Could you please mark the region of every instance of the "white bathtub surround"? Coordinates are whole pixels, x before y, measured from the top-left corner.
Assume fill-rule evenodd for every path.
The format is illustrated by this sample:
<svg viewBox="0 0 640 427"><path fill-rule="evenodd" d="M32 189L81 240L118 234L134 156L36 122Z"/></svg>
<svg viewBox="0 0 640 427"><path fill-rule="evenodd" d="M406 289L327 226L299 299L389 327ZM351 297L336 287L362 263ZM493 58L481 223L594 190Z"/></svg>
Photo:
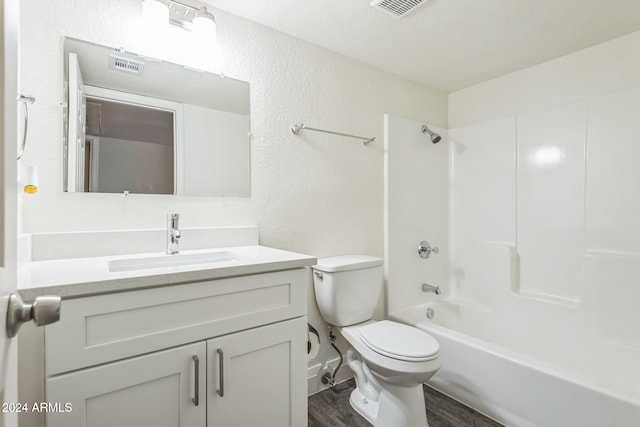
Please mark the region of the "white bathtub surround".
<svg viewBox="0 0 640 427"><path fill-rule="evenodd" d="M636 219L640 201L628 184L640 180L636 160L640 154L637 141L640 136L640 126L634 117L640 106L640 87L623 88L628 82L606 75L621 86L614 92L596 95L573 103L546 107L453 129L449 132L455 144L452 150L453 210L452 293L456 299L483 305L497 318L508 319L508 333L483 338L567 370L594 387L628 399L640 406L640 371L635 368L640 358L640 334L630 326L640 323L640 317L634 303L640 296L636 283L640 275L640 244L634 236L640 235L640 227ZM600 58L604 51L613 52L635 39L635 50L640 52L640 36L634 35L521 72L517 79L528 86L545 86L543 76L553 66L584 65L584 57ZM454 99L463 98L479 88L453 95ZM497 89L499 80L486 83ZM596 82L590 81L589 90L595 90ZM503 78L513 84L514 75ZM451 112L460 119L460 109Z"/></svg>
<svg viewBox="0 0 640 427"><path fill-rule="evenodd" d="M633 188L640 179L638 167L640 128L636 113L640 110L640 33L633 34L451 94L449 114L449 180L438 184L449 189L450 204L438 212L449 219L449 259L451 276L446 288L446 303L434 306L436 327L426 320L424 301L434 301L434 296L407 298L407 266L416 259L406 245L393 246L394 234L389 234L389 308L393 317L437 332L443 346L443 359L452 363L432 379L435 386L508 425L580 426L635 425L640 417L640 335L638 310L640 267L640 226L637 220L640 200ZM394 180L417 181L422 175L409 168L388 169L389 221L393 223L393 212L413 212L417 205L411 197L402 198L405 188L394 184ZM402 155L408 164L423 154L410 147L403 135L416 125L410 121L390 121L388 159ZM402 225L407 231L426 226L428 222L417 218ZM428 203L434 203L439 193L427 193ZM404 308L393 301L405 301Z"/></svg>

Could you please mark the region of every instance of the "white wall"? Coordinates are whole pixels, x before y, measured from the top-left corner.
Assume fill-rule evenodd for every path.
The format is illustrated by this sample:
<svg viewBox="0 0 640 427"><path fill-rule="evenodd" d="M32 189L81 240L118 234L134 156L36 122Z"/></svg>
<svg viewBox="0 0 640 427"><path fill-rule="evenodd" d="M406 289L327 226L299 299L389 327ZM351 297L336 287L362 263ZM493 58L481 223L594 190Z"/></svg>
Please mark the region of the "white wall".
<svg viewBox="0 0 640 427"><path fill-rule="evenodd" d="M640 31L625 36L513 73L449 94L449 108L448 127L453 128L553 106L569 104L588 100L601 95L640 85L640 61L637 54L640 44Z"/></svg>
<svg viewBox="0 0 640 427"><path fill-rule="evenodd" d="M210 194L230 195L242 195L250 185L250 173L249 169L250 149L248 142L249 137L250 121L248 115L231 113L192 105L184 104L184 123L183 152L184 164L189 166L184 169L184 195L198 196Z"/></svg>
<svg viewBox="0 0 640 427"><path fill-rule="evenodd" d="M530 353L553 362L564 360L567 368L581 370L600 383L638 399L640 379L634 366L640 356L640 329L640 315L636 306L640 296L640 226L640 194L635 190L640 178L640 120L640 31L630 35L451 94L449 111L452 165L452 296L481 305L500 315L523 336L527 334L525 325L542 325L545 334L536 334L536 340L519 340L524 348L534 345ZM608 361L606 366L594 367L586 354Z"/></svg>
<svg viewBox="0 0 640 427"><path fill-rule="evenodd" d="M251 150L251 198L211 198L137 195L93 194L66 194L62 192L62 121L63 81L62 44L65 35L112 46L126 46L139 51L144 48L143 36L135 36L131 28L142 12L140 0L86 1L57 0L53 1L22 0L22 92L36 97L30 116L29 144L23 162L39 167L41 189L35 197L25 198L22 216L24 232L31 233L65 231L164 228L166 212L180 212L182 227L209 227L255 224L259 226L261 244L315 255L319 257L348 253L383 254L383 114L390 113L443 126L447 123L446 96L300 40L234 16L214 10L218 26L218 39L224 58L225 74L251 83L251 124L253 136ZM300 121L310 126L377 137L377 141L364 148L360 141L304 131L298 137L290 134L289 125ZM323 333L322 348L317 362L336 356L327 344L326 329L316 310L311 287L309 293L310 322ZM161 50L170 57L183 59L189 45L176 43Z"/></svg>
<svg viewBox="0 0 640 427"><path fill-rule="evenodd" d="M261 227L265 243L329 255L344 246L327 237L327 226L343 237L342 242L361 241L350 248L344 247L343 251L355 250L382 253L382 151L383 113L390 112L421 119L425 117L443 126L446 122L446 96L294 38L231 15L218 12L218 42L223 53L225 74L251 82L252 140L252 198L236 199L137 196L126 199L117 195L62 194L62 118L63 86L62 39L66 35L109 45L145 49L145 42L130 29L141 14L141 2L134 0L76 2L65 0L45 2L27 0L22 3L22 91L37 97L31 116L30 143L23 161L39 166L42 187L39 196L25 200L23 225L26 232L163 227L166 211L180 211L185 226L223 226L258 222ZM293 136L288 125L297 121L331 129L377 136L379 141L366 149L356 141L311 133ZM163 51L170 58L184 59L185 46L169 45ZM43 210L50 213L43 219Z"/></svg>
<svg viewBox="0 0 640 427"><path fill-rule="evenodd" d="M102 192L121 193L126 190L132 193L144 193L171 194L174 190L173 167L173 145L162 144L102 137L99 144L98 191Z"/></svg>

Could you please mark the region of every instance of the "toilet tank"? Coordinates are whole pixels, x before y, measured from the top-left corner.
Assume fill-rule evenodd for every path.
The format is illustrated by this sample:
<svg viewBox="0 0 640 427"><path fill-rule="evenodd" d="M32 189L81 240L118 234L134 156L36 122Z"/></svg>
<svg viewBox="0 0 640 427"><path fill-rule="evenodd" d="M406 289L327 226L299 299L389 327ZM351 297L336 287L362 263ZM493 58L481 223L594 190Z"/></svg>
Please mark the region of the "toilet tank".
<svg viewBox="0 0 640 427"><path fill-rule="evenodd" d="M356 324L371 319L377 305L380 296L383 283L383 259L364 255L345 255L319 259L317 265L313 266L314 273L313 277L316 300L321 314L326 322L335 326L346 326Z"/></svg>

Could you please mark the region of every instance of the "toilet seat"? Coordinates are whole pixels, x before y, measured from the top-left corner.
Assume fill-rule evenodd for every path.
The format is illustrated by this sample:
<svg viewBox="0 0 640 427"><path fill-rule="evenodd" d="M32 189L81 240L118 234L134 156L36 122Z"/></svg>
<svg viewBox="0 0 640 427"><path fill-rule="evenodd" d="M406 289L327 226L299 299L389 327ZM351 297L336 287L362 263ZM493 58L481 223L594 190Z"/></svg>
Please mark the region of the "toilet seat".
<svg viewBox="0 0 640 427"><path fill-rule="evenodd" d="M439 343L429 334L417 328L387 320L383 320L369 324L360 328L359 331L362 342L375 352L394 359L417 362L432 360L438 357L439 353Z"/></svg>

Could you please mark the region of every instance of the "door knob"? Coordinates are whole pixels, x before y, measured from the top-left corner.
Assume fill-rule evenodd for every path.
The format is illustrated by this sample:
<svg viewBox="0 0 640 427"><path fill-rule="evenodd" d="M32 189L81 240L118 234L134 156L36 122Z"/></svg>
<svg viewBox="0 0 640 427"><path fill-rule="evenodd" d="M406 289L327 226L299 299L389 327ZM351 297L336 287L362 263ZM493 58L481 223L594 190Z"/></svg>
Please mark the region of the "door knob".
<svg viewBox="0 0 640 427"><path fill-rule="evenodd" d="M42 326L57 322L60 318L61 300L60 296L41 296L37 297L32 304L25 304L17 293L11 293L9 299L9 303L7 315L7 334L10 338L15 336L23 323L33 320L37 326Z"/></svg>

